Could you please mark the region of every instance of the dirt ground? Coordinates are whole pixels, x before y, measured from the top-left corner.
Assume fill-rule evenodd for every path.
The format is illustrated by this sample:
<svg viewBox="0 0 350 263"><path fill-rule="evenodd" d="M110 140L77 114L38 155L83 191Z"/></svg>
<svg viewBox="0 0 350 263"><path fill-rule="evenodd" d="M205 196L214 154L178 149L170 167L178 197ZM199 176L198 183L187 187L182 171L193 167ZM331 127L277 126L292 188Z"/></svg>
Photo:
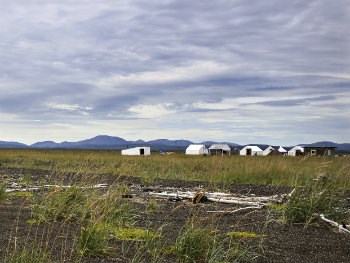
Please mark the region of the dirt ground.
<svg viewBox="0 0 350 263"><path fill-rule="evenodd" d="M158 229L162 227L166 239L169 244L174 243L182 228L190 218L215 226L220 232L225 233L229 231L253 232L264 236L263 238L242 240L251 246L257 254L256 262L296 262L300 263L321 262L350 263L350 235L339 233L337 229L322 222L309 226L284 224L276 212L268 209L249 210L231 214L207 213L208 210L224 210L238 208L236 205L207 202L194 205L190 200L157 199L157 208L151 212L146 212L145 207L150 200L142 197L144 192L166 187L181 189L194 189L200 187L208 190L213 186L203 182L191 182L164 180L153 180L146 183L141 178L129 176L117 179L128 184L137 197L128 199L140 213L137 215L135 227ZM30 202L24 197L16 197L0 205L0 262L3 262L6 252L13 249L14 239L19 246L32 242L40 236L44 240L52 243L56 259L66 258L66 262L71 262L68 255L73 254L69 250L78 234L76 225L70 224L62 228L60 224L53 223L44 225L38 228L27 223L31 218ZM55 175L48 171L4 168L0 167L0 180L7 183L22 181L19 178L30 178L32 183L53 183L57 182L79 180L79 176L67 174ZM248 185L215 185L216 188L238 194L253 194L257 196L265 196L288 193L292 190L288 187ZM116 248L114 255L101 257L89 257L83 258L82 262L128 262L137 249L137 245L134 241L124 242L113 241ZM116 178L110 175L104 175L99 177L101 183L111 184ZM170 255L164 262L177 262ZM64 238L64 243L56 241Z"/></svg>

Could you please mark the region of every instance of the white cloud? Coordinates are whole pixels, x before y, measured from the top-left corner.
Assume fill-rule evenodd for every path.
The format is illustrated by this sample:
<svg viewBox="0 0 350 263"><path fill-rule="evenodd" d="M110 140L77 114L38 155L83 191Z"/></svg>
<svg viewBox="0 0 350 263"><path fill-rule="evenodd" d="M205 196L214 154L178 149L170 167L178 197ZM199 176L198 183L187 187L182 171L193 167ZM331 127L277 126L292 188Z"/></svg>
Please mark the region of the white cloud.
<svg viewBox="0 0 350 263"><path fill-rule="evenodd" d="M142 118L156 118L174 113L177 111L173 109L173 104L169 103L162 103L164 104L148 105L136 105L129 108L128 111L136 115L137 117Z"/></svg>
<svg viewBox="0 0 350 263"><path fill-rule="evenodd" d="M264 136L275 138L282 133L285 140L301 143L300 138L319 140L335 138L339 141L348 140L349 127L343 124L347 122L350 109L349 82L350 76L348 27L350 7L346 0L322 1L256 1L253 5L242 0L217 2L213 1L138 1L122 0L112 4L110 0L92 1L86 0L36 1L13 0L3 2L0 11L0 29L1 41L0 68L0 139L11 138L21 141L25 134L27 140L55 139L70 140L102 134L126 136L132 132L136 138L152 139L162 136L171 138L206 139L224 139L243 142L256 139L264 140ZM52 123L67 124L62 130ZM314 136L308 138L310 131Z"/></svg>
<svg viewBox="0 0 350 263"><path fill-rule="evenodd" d="M122 87L123 85L140 84L162 84L187 81L192 81L226 73L230 70L229 66L224 64L213 61L192 61L190 65L186 65L179 67L175 67L165 68L164 70L152 71L146 71L138 73L134 73L126 75L117 74L111 77L101 79L94 84L99 87Z"/></svg>
<svg viewBox="0 0 350 263"><path fill-rule="evenodd" d="M47 103L46 106L51 109L61 110L70 111L88 111L94 109L91 107L84 107L77 104L69 104L51 103Z"/></svg>

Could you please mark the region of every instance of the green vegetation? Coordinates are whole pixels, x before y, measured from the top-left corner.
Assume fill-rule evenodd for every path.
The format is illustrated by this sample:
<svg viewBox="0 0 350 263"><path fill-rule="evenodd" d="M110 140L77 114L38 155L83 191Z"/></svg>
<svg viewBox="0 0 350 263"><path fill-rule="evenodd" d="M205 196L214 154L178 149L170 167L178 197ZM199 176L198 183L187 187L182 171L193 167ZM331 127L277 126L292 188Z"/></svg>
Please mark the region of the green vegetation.
<svg viewBox="0 0 350 263"><path fill-rule="evenodd" d="M26 250L28 249L24 248L22 250L18 250L14 251L9 255L6 256L4 263L47 263L51 262L48 255L44 252L40 250L36 251L33 249L32 251L28 251Z"/></svg>
<svg viewBox="0 0 350 263"><path fill-rule="evenodd" d="M180 262L196 262L203 261L207 258L210 251L216 242L215 237L210 229L204 228L196 227L191 224L185 227L182 233L181 233L176 241L175 247L174 251L176 256L180 259Z"/></svg>
<svg viewBox="0 0 350 263"><path fill-rule="evenodd" d="M24 192L21 191L17 192L12 192L8 193L8 196L11 197L26 197L30 198L34 196L32 192Z"/></svg>
<svg viewBox="0 0 350 263"><path fill-rule="evenodd" d="M5 201L7 197L6 188L4 184L0 184L0 204L4 202Z"/></svg>
<svg viewBox="0 0 350 263"><path fill-rule="evenodd" d="M144 241L147 239L151 239L155 237L156 236L152 231L148 230L146 230L134 227L130 227L126 228L120 228L112 229L114 237L120 240L139 241Z"/></svg>
<svg viewBox="0 0 350 263"><path fill-rule="evenodd" d="M109 234L107 228L99 226L100 225L90 225L92 226L82 227L81 229L81 233L79 243L79 252L83 255L93 256L100 255L108 253L111 250L108 246Z"/></svg>
<svg viewBox="0 0 350 263"><path fill-rule="evenodd" d="M6 263L21 262L37 263L46 262L55 262L56 258L51 258L51 245L58 241L63 250L60 262L84 262L84 257L96 256L103 257L112 257L118 255L123 262L163 262L169 258L179 263L196 262L224 263L233 262L253 262L266 235L252 232L241 232L224 230L215 225L215 215L196 218L191 212L191 217L177 236L167 237L157 223L146 222L149 227L138 227L143 218L151 217L160 210L158 202L153 199L137 203L125 198L130 192L128 186L117 180L106 189L95 189L90 186L101 182L100 177L107 173L116 176L138 176L144 184L152 183L158 178L184 180L208 181L209 188L215 189L217 183L226 184L232 183L284 185L295 187L295 191L287 203L268 205L268 213L269 219L283 223L302 223L307 225L316 219L315 214L322 213L336 221L349 218L344 203L344 191L350 189L349 157L309 157L209 156L211 157L177 155L140 157L120 156L119 152L111 151L16 150L0 150L0 161L3 167L49 170L55 179L54 183L62 186L31 193L23 192L5 193L5 184L0 185L0 202L23 199L26 207L31 206L32 219L26 221L34 236L32 244L19 249L16 236L10 238L7 254L4 259ZM57 235L57 240L47 240L53 229L66 230ZM26 175L21 181L26 185L32 184L32 178ZM75 238L68 243L68 229ZM156 225L159 230L152 229Z"/></svg>
<svg viewBox="0 0 350 263"><path fill-rule="evenodd" d="M41 195L35 197L34 205L33 203L32 208L32 212L33 216L38 222L57 221L69 221L76 220L80 219L83 215L85 213L88 199L87 195L82 190L77 187L73 187L65 189L59 187L57 188L53 188L47 192Z"/></svg>
<svg viewBox="0 0 350 263"><path fill-rule="evenodd" d="M265 237L268 235L263 235L251 232L228 232L227 235L231 237L242 238L258 238Z"/></svg>
<svg viewBox="0 0 350 263"><path fill-rule="evenodd" d="M4 167L11 167L50 170L59 173L92 174L96 175L108 173L118 176L129 175L141 177L144 182L151 182L155 178L206 181L214 183L225 183L265 184L294 186L298 185L305 185L321 174L332 177L336 186L350 189L350 180L349 157L308 157L256 156L212 156L208 157L198 156L185 156L184 154L168 155L167 156L155 154L146 157L142 156L121 156L119 151L95 151L61 150L0 150L0 161Z"/></svg>
<svg viewBox="0 0 350 263"><path fill-rule="evenodd" d="M236 262L251 262L254 258L249 246L242 244L237 240L233 241L230 235L223 237L214 229L194 224L192 220L186 225L176 241L173 250L173 252L180 263L195 262L219 262L223 263Z"/></svg>
<svg viewBox="0 0 350 263"><path fill-rule="evenodd" d="M32 214L35 222L27 222L31 224L35 223L39 224L43 222L61 222L63 226L70 222L74 222L80 226L80 236L77 242L77 251L83 256L94 256L112 252L107 243L113 238L116 238L124 240L143 239L146 234L144 230L129 227L133 222L134 217L133 210L130 204L123 201L121 197L128 189L123 185L115 185L102 195L98 189L87 188L80 185L76 185L68 188L58 187L54 187L45 192L35 196L32 206Z"/></svg>
<svg viewBox="0 0 350 263"><path fill-rule="evenodd" d="M289 223L302 223L309 224L317 219L317 215L324 214L328 217L336 221L346 219L347 217L347 211L343 191L334 186L333 182L322 182L318 181L303 187L297 187L285 206L284 215L285 221Z"/></svg>

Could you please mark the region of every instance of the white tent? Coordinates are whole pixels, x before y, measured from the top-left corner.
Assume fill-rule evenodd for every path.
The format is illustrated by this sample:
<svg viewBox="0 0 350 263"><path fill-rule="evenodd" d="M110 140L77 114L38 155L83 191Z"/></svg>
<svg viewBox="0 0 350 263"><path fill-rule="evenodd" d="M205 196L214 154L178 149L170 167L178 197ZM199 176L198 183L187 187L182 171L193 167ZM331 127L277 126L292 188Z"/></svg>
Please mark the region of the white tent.
<svg viewBox="0 0 350 263"><path fill-rule="evenodd" d="M285 156L286 154L287 156L288 152L285 148L284 149L281 145L278 150L281 154Z"/></svg>
<svg viewBox="0 0 350 263"><path fill-rule="evenodd" d="M288 151L288 156L294 156L303 155L304 151L304 148L300 146L294 146L293 148Z"/></svg>
<svg viewBox="0 0 350 263"><path fill-rule="evenodd" d="M247 145L249 146L246 146L240 150L240 155L263 155L263 150L257 146L251 145Z"/></svg>
<svg viewBox="0 0 350 263"><path fill-rule="evenodd" d="M263 150L263 155L266 156L270 154L271 152L272 151L276 149L272 146L268 146L267 148Z"/></svg>
<svg viewBox="0 0 350 263"><path fill-rule="evenodd" d="M209 148L209 152L210 154L214 154L218 155L218 154L222 155L226 154L230 155L231 153L231 147L230 149L229 145L225 144L214 144Z"/></svg>
<svg viewBox="0 0 350 263"><path fill-rule="evenodd" d="M150 147L137 147L133 148L125 149L121 151L121 155L150 155L151 153Z"/></svg>
<svg viewBox="0 0 350 263"><path fill-rule="evenodd" d="M186 150L186 155L207 155L208 153L208 149L204 146L206 145L194 145L192 144L191 146L190 144Z"/></svg>

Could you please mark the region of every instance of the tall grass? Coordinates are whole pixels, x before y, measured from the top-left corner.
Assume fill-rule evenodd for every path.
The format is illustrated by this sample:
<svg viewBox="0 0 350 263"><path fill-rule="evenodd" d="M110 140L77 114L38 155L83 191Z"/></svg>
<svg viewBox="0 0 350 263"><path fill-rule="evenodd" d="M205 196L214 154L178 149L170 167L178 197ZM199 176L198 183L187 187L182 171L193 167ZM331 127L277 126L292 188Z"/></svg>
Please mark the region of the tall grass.
<svg viewBox="0 0 350 263"><path fill-rule="evenodd" d="M165 156L155 153L150 156L121 156L119 151L89 151L67 150L0 150L0 162L6 167L50 170L62 173L99 174L112 174L118 176L139 176L146 180L157 178L202 181L227 184L232 183L284 185L292 186L299 185L305 185L321 174L333 177L337 186L350 189L350 157L307 157L257 156L186 156L182 154Z"/></svg>
<svg viewBox="0 0 350 263"><path fill-rule="evenodd" d="M343 191L334 186L332 182L326 182L318 181L303 187L297 187L291 197L286 204L284 211L284 218L287 223L300 223L307 224L311 223L317 219L319 214L324 214L333 220L339 221L344 220L348 217L348 209L347 209Z"/></svg>
<svg viewBox="0 0 350 263"><path fill-rule="evenodd" d="M235 240L227 235L225 236L219 234L216 228L212 228L209 226L202 226L194 221L193 217L184 227L182 231L179 235L174 246L174 253L179 263L202 262L207 262L214 263L218 262L223 263L246 262L253 262L254 256L251 252L251 247L244 245L237 239Z"/></svg>

